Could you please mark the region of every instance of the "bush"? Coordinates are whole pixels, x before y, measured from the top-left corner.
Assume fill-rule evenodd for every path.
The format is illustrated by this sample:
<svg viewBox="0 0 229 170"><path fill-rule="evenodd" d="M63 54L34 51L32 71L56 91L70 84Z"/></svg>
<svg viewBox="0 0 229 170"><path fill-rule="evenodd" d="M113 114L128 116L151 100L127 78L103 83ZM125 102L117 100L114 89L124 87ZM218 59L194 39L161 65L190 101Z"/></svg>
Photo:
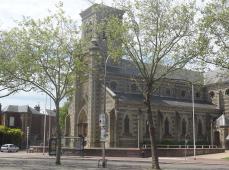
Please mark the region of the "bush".
<svg viewBox="0 0 229 170"><path fill-rule="evenodd" d="M12 143L18 145L20 145L23 134L24 133L20 130L22 129L10 128L0 125L0 143L1 145L7 143Z"/></svg>

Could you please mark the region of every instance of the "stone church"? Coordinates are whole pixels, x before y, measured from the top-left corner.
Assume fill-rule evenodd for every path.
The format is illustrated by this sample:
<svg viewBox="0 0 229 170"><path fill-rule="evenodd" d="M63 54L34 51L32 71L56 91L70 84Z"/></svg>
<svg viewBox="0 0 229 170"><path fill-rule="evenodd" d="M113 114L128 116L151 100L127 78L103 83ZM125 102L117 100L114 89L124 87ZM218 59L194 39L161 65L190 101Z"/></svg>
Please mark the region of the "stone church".
<svg viewBox="0 0 229 170"><path fill-rule="evenodd" d="M85 53L85 58L88 62L90 73L83 84L76 84L76 92L72 97L69 109L69 122L67 136L84 136L86 141L86 147L91 148L100 146L100 138L99 115L104 112L104 107L107 117L107 128L106 147L137 147L150 142L149 135L147 129L147 118L141 90L144 86L144 82L139 79L133 79L133 75L139 75L138 71L131 61L123 59L117 62L113 62L110 60L106 63L105 46L104 41L100 37L96 38L91 38L90 44ZM159 144L167 143L182 144L186 138L191 144L193 140L193 114L192 91L191 82L196 82L197 79L204 80L204 76L201 73L187 70L181 70L166 77L159 85L153 95L152 102L153 116L156 132L156 139ZM220 86L216 83L210 84L205 84L203 80L201 84L194 84L194 94L195 131L196 143L213 144L225 147L228 131L224 128L216 128L215 121L222 113L229 114L229 87L227 83ZM99 10L95 7L99 5L93 5L81 13L83 27L82 38L86 37L89 33L93 32L93 28L88 26L105 19L108 15L102 12L104 10L108 11L110 15L115 15L122 19L123 11L102 5L101 4ZM106 78L104 82L104 73L105 63L106 65Z"/></svg>

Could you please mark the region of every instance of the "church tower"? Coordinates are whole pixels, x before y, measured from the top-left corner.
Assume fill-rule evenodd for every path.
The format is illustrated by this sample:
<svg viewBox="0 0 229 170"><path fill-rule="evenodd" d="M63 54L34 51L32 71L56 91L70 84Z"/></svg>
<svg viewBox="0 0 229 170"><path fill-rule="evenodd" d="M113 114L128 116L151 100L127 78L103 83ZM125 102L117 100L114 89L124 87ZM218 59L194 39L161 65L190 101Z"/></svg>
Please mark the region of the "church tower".
<svg viewBox="0 0 229 170"><path fill-rule="evenodd" d="M82 18L82 39L86 42L85 59L88 64L88 69L89 73L86 79L87 79L83 84L79 84L79 82L76 82L76 93L73 95L69 110L71 116L70 121L70 136L84 136L87 143L86 147L96 147L100 146L100 137L99 118L99 114L103 112L104 84L103 80L104 78L104 62L107 56L106 45L106 38L102 29L97 29L101 24L106 22L106 21L110 16L114 15L122 18L123 11L110 7L106 6L102 4L94 4L80 14Z"/></svg>

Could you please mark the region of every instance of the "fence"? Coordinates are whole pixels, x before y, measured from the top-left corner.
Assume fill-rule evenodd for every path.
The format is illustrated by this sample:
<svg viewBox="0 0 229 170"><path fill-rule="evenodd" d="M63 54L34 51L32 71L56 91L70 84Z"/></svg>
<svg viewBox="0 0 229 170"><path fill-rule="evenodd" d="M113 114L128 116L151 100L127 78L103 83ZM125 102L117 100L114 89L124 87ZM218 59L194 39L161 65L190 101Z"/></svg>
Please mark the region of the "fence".
<svg viewBox="0 0 229 170"><path fill-rule="evenodd" d="M73 153L80 152L81 155L83 155L84 146L85 144L84 137L63 137L65 138L61 138L61 152L62 154ZM57 143L57 138L51 138L49 141L49 155L56 155Z"/></svg>

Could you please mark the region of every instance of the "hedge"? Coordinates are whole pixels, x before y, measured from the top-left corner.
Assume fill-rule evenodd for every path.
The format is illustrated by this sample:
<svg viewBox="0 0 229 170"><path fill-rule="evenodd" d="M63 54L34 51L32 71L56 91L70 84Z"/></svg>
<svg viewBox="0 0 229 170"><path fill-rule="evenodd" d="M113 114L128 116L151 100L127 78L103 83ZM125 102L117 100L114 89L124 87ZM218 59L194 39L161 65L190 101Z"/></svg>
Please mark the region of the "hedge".
<svg viewBox="0 0 229 170"><path fill-rule="evenodd" d="M1 145L7 143L12 143L18 145L22 144L21 143L21 141L23 134L23 133L21 129L13 128L9 128L2 125L0 125L0 143Z"/></svg>

